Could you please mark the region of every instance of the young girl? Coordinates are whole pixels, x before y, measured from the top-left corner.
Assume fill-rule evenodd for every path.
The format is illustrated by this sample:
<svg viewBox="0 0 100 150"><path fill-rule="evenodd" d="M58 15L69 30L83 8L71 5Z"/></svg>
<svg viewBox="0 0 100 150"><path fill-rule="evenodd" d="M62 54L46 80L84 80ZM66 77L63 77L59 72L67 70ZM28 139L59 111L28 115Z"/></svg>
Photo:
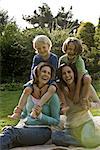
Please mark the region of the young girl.
<svg viewBox="0 0 100 150"><path fill-rule="evenodd" d="M56 84L55 82L49 83L49 80L54 78L54 74L55 74L54 70L52 66L46 63L41 63L36 67L35 72L34 80L32 80L26 84L25 83L25 88L19 101L18 106L14 109L14 113L10 116L9 117L13 119L19 118L21 113L23 109L26 104L28 96L31 95L32 95L33 98L36 104L35 105L33 108L32 112L31 114L33 118L38 117L36 116L40 113L41 109L42 105L47 102L47 101L56 91ZM40 78L42 78L42 82L44 82L43 87L40 82ZM47 72L46 70L47 68ZM40 111L38 111L39 109Z"/></svg>
<svg viewBox="0 0 100 150"><path fill-rule="evenodd" d="M36 66L41 62L46 62L50 64L54 67L55 70L57 70L58 66L58 59L57 55L53 54L55 53L49 52L51 51L52 43L50 39L45 35L40 35L36 36L33 40L33 47L35 50L37 54L33 57L33 61L31 69L31 74L30 78L33 79L34 71L35 66Z"/></svg>
<svg viewBox="0 0 100 150"><path fill-rule="evenodd" d="M75 91L75 94L73 98L74 103L78 103L79 102L81 103L83 108L88 109L89 107L89 105L88 96L90 92L94 94L91 94L95 96L95 99L99 99L98 98L95 91L92 86L91 83L91 79L90 74L89 76L87 69L86 71L84 61L81 56L81 55L83 48L82 50L82 45L80 40L74 37L68 37L70 38L66 39L64 43L63 42L62 51L66 54L62 56L61 56L59 60L59 65L64 64L62 63L69 64L75 64L75 65L77 69L78 75L78 79ZM82 81L83 84L83 88L81 97L80 101L79 99L80 87Z"/></svg>

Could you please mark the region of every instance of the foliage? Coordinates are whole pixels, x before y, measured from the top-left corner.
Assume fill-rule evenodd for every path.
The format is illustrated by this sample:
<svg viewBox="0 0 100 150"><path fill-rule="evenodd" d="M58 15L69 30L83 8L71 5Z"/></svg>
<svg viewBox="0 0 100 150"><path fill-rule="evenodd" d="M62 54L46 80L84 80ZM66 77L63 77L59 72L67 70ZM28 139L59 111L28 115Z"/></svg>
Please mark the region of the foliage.
<svg viewBox="0 0 100 150"><path fill-rule="evenodd" d="M61 8L58 12L56 16L53 16L52 12L51 11L49 6L45 3L42 3L44 4L40 7L38 7L38 10L39 11L35 10L33 15L32 16L28 15L29 16L23 16L23 19L32 24L34 29L35 28L41 27L42 29L46 27L48 28L51 33L53 31L51 30L60 29L64 29L68 28L72 31L71 32L79 26L78 20L73 21L72 6L70 8L67 12L65 12L65 8L63 7L61 7Z"/></svg>
<svg viewBox="0 0 100 150"><path fill-rule="evenodd" d="M0 34L2 34L2 32L5 26L8 22L8 12L3 10L0 10Z"/></svg>
<svg viewBox="0 0 100 150"><path fill-rule="evenodd" d="M6 91L4 90L9 91L15 91L22 90L23 84L21 83L7 83L5 84L1 84L0 87L0 91Z"/></svg>
<svg viewBox="0 0 100 150"><path fill-rule="evenodd" d="M23 19L27 21L33 25L33 27L36 27L34 28L39 27L43 28L47 26L51 31L51 29L53 17L52 13L49 7L46 3L45 4L44 2L42 7L38 7L39 12L38 13L35 9L33 16L26 16L28 17L23 16Z"/></svg>
<svg viewBox="0 0 100 150"><path fill-rule="evenodd" d="M69 35L70 37L69 30L67 29L64 30L58 30L52 31L51 35L50 33L51 39L52 42L53 40L53 48L52 49L54 50L52 50L56 55L57 53L58 58L59 57L64 54L62 53L61 48L62 50L62 43L64 42L66 38L68 38Z"/></svg>
<svg viewBox="0 0 100 150"><path fill-rule="evenodd" d="M87 45L90 51L90 48L94 46L94 40L95 28L93 24L89 22L87 22L83 23L85 22L81 23L77 31L77 32L76 36L83 41L83 43Z"/></svg>
<svg viewBox="0 0 100 150"><path fill-rule="evenodd" d="M3 81L1 82L18 82L20 77L20 81L21 80L25 79L23 77L26 69L27 71L28 65L30 69L29 63L31 63L27 60L31 60L26 57L29 55L30 51L27 50L28 42L26 46L26 39L27 37L17 28L16 24L12 23L10 23L6 25L4 29L3 34L1 37L0 49L1 51L1 67L2 65L1 72L1 76L3 77ZM28 78L28 75L27 76ZM22 79L21 78L22 76Z"/></svg>
<svg viewBox="0 0 100 150"><path fill-rule="evenodd" d="M95 29L94 25L93 24L89 22L84 22L86 23L81 23L81 24L78 29L77 32L76 36L80 39L82 40L83 44L84 51L83 54L82 54L85 61L86 66L90 73L93 75L93 73L95 73L99 72L98 75L98 79L100 75L100 59L99 61L100 55L100 50L99 52L100 48L99 49L100 45L100 41L99 43L100 35L100 31L99 31L100 29L98 28Z"/></svg>
<svg viewBox="0 0 100 150"><path fill-rule="evenodd" d="M48 36L51 40L53 44L52 51L60 57L63 54L61 50L62 48L62 44L68 36L78 36L79 34L79 38L83 40L84 44L83 42L84 51L82 55L86 63L87 70L89 70L89 72L93 77L98 79L100 76L100 26L100 19L98 25L95 29L95 34L93 38L94 30L94 26L90 23L83 23L87 25L82 29L82 35L77 33L81 33L80 26L76 35L73 34L73 28L71 24L70 25L66 24L66 28L65 26L59 27L59 24L51 33L49 27L43 28L39 27L37 28L33 28L29 29L27 28L23 31L18 28L15 22L8 21L8 16L6 12L5 15L3 23L4 24L2 32L0 35L0 82L3 83L27 82L29 80L31 64L32 64L32 59L35 54L35 51L32 46L32 42L33 38L37 35L44 34ZM58 18L58 23L59 21L59 16L61 21L62 18L62 23L65 18L67 15L68 20L69 22L69 20L73 22L73 20L71 16L72 12L69 13L69 11L72 11L72 8L67 12L66 13L64 7L61 7L56 17L56 22ZM42 15L43 15L44 9L46 12L47 7L48 7L48 11L50 11L49 7L47 5L44 5L45 8L40 7ZM89 32L89 38L88 36L87 32L88 34ZM93 47L92 45L91 43L93 43Z"/></svg>
<svg viewBox="0 0 100 150"><path fill-rule="evenodd" d="M96 28L94 38L95 44L95 46L99 52L100 50L100 17L99 19L98 26Z"/></svg>

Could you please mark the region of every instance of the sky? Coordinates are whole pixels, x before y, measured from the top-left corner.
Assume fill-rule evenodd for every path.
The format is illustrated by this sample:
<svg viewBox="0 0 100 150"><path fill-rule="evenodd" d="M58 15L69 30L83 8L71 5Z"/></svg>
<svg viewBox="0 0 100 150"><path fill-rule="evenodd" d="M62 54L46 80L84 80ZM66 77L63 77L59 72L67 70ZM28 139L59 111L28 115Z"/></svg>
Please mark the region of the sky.
<svg viewBox="0 0 100 150"><path fill-rule="evenodd" d="M9 17L11 18L13 17L17 24L20 28L31 27L27 22L22 19L22 15L32 15L34 11L34 10L38 10L38 7L43 5L41 4L45 3L48 4L51 10L53 15L56 16L56 15L58 11L61 7L61 6L65 7L65 11L67 12L71 6L73 7L72 12L74 16L72 17L75 19L79 19L77 20L86 22L88 21L96 25L98 24L98 20L100 16L100 0L0 0L0 10L7 10L8 12Z"/></svg>

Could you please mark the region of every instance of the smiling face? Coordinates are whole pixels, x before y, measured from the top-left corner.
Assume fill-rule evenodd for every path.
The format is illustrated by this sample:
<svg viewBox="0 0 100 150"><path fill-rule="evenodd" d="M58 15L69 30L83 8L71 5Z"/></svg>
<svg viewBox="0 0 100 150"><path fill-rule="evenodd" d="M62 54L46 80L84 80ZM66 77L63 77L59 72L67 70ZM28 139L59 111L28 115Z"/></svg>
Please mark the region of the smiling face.
<svg viewBox="0 0 100 150"><path fill-rule="evenodd" d="M68 66L64 66L62 69L62 78L64 82L68 85L72 84L74 81L74 73L72 69L70 69L72 68Z"/></svg>
<svg viewBox="0 0 100 150"><path fill-rule="evenodd" d="M43 57L47 57L49 55L50 49L49 51L50 47L47 43L39 42L40 43L36 43L36 48L39 54Z"/></svg>
<svg viewBox="0 0 100 150"><path fill-rule="evenodd" d="M39 72L39 80L38 78L39 84L43 85L41 86L45 85L47 82L48 84L48 82L51 78L51 68L48 66L43 66Z"/></svg>
<svg viewBox="0 0 100 150"><path fill-rule="evenodd" d="M67 46L66 52L68 55L68 57L69 59L73 59L74 58L76 54L75 49L75 44L73 42L69 42L69 44Z"/></svg>

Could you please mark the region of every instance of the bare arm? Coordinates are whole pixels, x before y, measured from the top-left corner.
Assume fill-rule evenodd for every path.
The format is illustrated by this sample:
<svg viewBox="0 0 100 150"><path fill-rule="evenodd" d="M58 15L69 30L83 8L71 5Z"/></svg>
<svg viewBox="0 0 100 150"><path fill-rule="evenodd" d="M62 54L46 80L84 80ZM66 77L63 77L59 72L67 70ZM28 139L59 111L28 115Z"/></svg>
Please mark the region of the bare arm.
<svg viewBox="0 0 100 150"><path fill-rule="evenodd" d="M51 97L56 91L56 86L52 85L48 88L48 89L46 93L42 96L39 102L39 106L40 104L41 106L45 104Z"/></svg>
<svg viewBox="0 0 100 150"><path fill-rule="evenodd" d="M78 74L78 79L76 85L75 96L74 94L73 101L74 103L78 103L79 101L80 91L81 87L81 83L83 75L79 73Z"/></svg>
<svg viewBox="0 0 100 150"><path fill-rule="evenodd" d="M41 97L41 98L37 105L34 106L32 110L31 115L33 118L37 118L37 117L40 113L42 109L42 107L51 97L56 91L56 86L52 85L48 88L47 92Z"/></svg>

